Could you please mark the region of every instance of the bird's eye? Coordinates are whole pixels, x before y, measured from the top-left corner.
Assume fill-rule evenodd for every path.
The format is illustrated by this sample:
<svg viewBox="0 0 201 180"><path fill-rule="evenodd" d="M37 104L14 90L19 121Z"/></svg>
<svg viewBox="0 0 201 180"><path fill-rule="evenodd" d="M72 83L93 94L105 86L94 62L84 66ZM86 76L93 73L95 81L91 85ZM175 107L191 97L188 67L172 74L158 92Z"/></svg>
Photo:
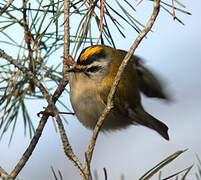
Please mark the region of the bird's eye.
<svg viewBox="0 0 201 180"><path fill-rule="evenodd" d="M86 69L86 72L96 72L100 70L102 68L99 66L93 66L91 67Z"/></svg>

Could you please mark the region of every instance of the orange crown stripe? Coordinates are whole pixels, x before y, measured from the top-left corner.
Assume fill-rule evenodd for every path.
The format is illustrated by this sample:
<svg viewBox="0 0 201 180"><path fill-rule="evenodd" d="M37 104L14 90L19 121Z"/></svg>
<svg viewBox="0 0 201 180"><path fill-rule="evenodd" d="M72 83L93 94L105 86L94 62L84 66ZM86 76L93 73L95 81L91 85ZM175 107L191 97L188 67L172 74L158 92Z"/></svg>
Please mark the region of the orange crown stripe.
<svg viewBox="0 0 201 180"><path fill-rule="evenodd" d="M84 52L80 57L80 61L88 60L87 59L88 57L94 54L98 53L102 50L104 49L100 46L94 46L96 47L91 47L87 48Z"/></svg>
<svg viewBox="0 0 201 180"><path fill-rule="evenodd" d="M83 69L87 67L83 65L76 65L76 69Z"/></svg>

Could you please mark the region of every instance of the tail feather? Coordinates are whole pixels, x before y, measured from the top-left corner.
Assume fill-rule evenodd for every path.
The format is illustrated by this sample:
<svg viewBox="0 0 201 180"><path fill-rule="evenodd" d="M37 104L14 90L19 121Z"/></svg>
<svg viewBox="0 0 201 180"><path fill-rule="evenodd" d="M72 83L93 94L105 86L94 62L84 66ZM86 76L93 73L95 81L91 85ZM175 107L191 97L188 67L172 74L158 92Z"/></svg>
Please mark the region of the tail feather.
<svg viewBox="0 0 201 180"><path fill-rule="evenodd" d="M160 134L161 136L167 140L169 140L168 129L168 127L162 122L152 116L146 112L142 109L141 108L139 109L131 110L131 115L136 123L140 125L142 125L154 130Z"/></svg>

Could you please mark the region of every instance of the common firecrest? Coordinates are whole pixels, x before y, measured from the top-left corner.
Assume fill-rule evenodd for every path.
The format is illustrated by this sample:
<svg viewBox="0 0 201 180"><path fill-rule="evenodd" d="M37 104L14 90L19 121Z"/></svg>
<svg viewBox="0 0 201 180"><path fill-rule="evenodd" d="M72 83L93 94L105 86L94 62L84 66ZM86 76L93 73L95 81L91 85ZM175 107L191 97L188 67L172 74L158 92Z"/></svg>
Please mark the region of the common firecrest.
<svg viewBox="0 0 201 180"><path fill-rule="evenodd" d="M87 127L93 129L96 124L98 119L106 106L108 95L119 67L127 52L122 50L119 50L108 46L98 45L85 48L81 53L77 61L76 65L68 70L70 87L70 99L74 110L77 117L82 124ZM168 132L168 127L163 123L146 112L142 106L140 92L144 93L146 96L167 99L167 97L161 84L157 78L148 69L144 67L141 59L137 56L132 56L123 74L114 97L114 106L105 119L101 128L102 131L120 129L128 127L130 125L143 125L156 131L167 140L169 140Z"/></svg>

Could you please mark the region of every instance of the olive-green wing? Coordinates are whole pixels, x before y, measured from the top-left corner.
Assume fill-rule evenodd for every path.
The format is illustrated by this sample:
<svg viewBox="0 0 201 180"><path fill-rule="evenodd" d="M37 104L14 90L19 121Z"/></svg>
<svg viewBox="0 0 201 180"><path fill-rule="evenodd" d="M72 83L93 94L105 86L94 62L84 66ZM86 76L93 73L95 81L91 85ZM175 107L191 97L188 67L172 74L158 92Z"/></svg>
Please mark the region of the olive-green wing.
<svg viewBox="0 0 201 180"><path fill-rule="evenodd" d="M164 89L163 84L159 79L160 78L157 78L155 74L145 67L143 66L143 62L138 56L134 56L135 61L136 65L137 75L138 73L138 79L139 87L140 91L144 93L146 96L150 97L154 97L166 99L170 99L169 98L167 94Z"/></svg>

